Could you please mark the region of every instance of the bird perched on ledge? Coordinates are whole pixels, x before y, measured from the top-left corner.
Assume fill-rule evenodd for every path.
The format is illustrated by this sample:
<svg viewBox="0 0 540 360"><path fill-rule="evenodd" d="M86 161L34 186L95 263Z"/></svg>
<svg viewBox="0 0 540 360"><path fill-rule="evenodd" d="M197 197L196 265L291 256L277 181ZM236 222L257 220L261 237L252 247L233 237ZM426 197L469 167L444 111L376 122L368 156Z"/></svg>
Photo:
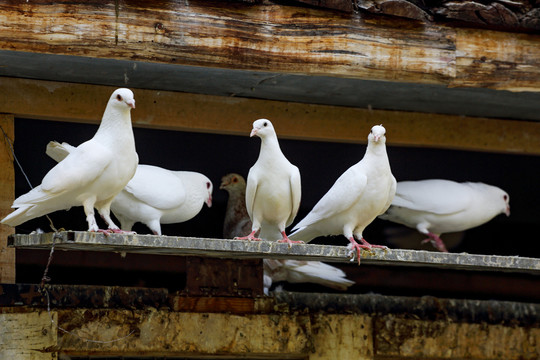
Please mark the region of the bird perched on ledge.
<svg viewBox="0 0 540 360"><path fill-rule="evenodd" d="M427 180L398 182L396 195L390 207L380 218L401 224L412 228L416 228L419 232L428 236L423 242L431 242L434 247L443 252L447 252L446 246L440 237L441 234L467 230L485 223L501 213L510 216L509 195L500 188L482 183L465 182L459 183L453 181L438 179L429 179Z"/></svg>
<svg viewBox="0 0 540 360"><path fill-rule="evenodd" d="M293 228L293 232L289 237L295 240L301 240L308 242L317 237L342 234L351 242L348 246L352 253L356 250L359 263L361 249L387 248L383 246L369 244L362 236L363 230L379 215L383 214L389 207L396 191L396 180L392 174L385 146L386 139L385 135L386 131L382 125L377 125L372 127L368 140L366 152L362 160L352 166L339 177L330 189L319 201L308 215Z"/></svg>
<svg viewBox="0 0 540 360"><path fill-rule="evenodd" d="M281 238L280 242L292 243L285 233L285 228L291 224L298 212L301 196L301 186L300 173L297 167L290 163L281 151L276 133L271 122L265 118L254 121L250 137L257 136L261 138L261 146L259 156L256 162L251 168L248 174L246 193L246 201L247 211L252 222L252 228L249 235L239 238L247 240L260 240L260 238L275 240ZM260 229L260 237L256 239L255 235Z"/></svg>
<svg viewBox="0 0 540 360"><path fill-rule="evenodd" d="M156 235L161 235L161 224L167 224L184 222L189 220L198 214L205 203L210 208L212 204L212 193L213 189L212 182L204 175L196 172L186 171L173 171L150 165L138 165L135 175L114 199L110 208L121 223L121 230L130 231L136 222L142 222ZM68 144L51 141L47 146L47 154L56 161L61 162L75 148Z"/></svg>
<svg viewBox="0 0 540 360"><path fill-rule="evenodd" d="M114 91L109 100L105 109L100 126L93 138L74 148L67 157L48 172L43 179L41 184L15 200L12 207L18 209L2 219L2 223L12 226L16 226L34 218L42 216L58 210L67 210L73 206L83 206L88 224L88 231L99 231L94 214L94 206L108 225L108 232L120 232L118 226L114 224L110 216L110 205L114 198L125 186L134 175L138 161L131 121L130 110L136 107L133 92L128 89L122 88Z"/></svg>
<svg viewBox="0 0 540 360"><path fill-rule="evenodd" d="M269 289L274 282L283 281L294 283L315 283L339 290L345 290L355 282L346 279L346 275L342 270L327 264L317 261L282 260L274 259L263 259L264 281L264 290L267 295ZM240 174L231 173L224 176L221 182L220 189L226 190L229 195L227 203L225 218L223 229L223 237L226 239L232 239L251 230L252 226L245 204L246 181Z"/></svg>

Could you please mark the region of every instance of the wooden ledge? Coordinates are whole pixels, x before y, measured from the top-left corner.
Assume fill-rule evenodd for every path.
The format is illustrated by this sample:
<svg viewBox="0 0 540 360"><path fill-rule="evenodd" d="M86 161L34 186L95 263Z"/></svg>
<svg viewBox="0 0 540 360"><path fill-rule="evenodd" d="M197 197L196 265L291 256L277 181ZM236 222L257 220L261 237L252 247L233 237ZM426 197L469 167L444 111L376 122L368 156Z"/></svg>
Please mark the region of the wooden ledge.
<svg viewBox="0 0 540 360"><path fill-rule="evenodd" d="M189 256L200 256L237 259L260 258L311 260L330 262L349 262L348 249L344 246L315 245L311 244L294 244L289 248L287 244L266 241L256 242L219 239L167 236L111 234L107 236L101 233L70 231L56 233L28 234L15 234L8 237L8 245L20 249L49 249L55 242L55 249L136 253ZM481 255L462 253L444 253L412 250L390 249L386 250L362 251L362 264L377 265L410 266L479 271L501 271L540 274L540 259L512 256Z"/></svg>

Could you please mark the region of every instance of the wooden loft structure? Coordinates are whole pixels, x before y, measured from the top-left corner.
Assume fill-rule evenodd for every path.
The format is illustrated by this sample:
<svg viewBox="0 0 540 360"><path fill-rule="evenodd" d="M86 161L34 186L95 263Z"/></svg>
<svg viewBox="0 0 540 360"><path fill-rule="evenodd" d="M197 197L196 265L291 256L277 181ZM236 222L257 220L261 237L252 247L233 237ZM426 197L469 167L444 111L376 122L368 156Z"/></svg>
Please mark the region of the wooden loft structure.
<svg viewBox="0 0 540 360"><path fill-rule="evenodd" d="M216 186L224 171L247 172L259 146L245 139L254 119L265 117L273 120L287 155L295 158L303 174L303 212L308 211L340 173L362 154L369 127L382 122L388 130L388 143L393 171L398 180L438 177L494 183L510 191L513 215L507 219L498 218L477 231L467 233L455 254L393 249L387 253L365 254L361 266L347 262L340 242L288 248L267 244L236 243L219 239L225 196L215 190L215 206L181 227L166 228L166 236L103 236L68 230L59 235L30 233L37 228L48 229L47 220L39 219L16 230L0 225L0 359L31 359L153 358L335 359L536 359L540 357L540 248L533 237L540 220L540 191L536 191L540 160L540 7L533 0L461 1L372 0L278 1L36 1L0 2L0 122L4 146L0 148L0 217L9 213L13 198L29 189L14 161L8 137L31 182L38 182L53 163L45 157L44 144L51 140L83 142L99 122L105 101L116 87L133 88L138 106L133 114L138 154L145 162L171 168L190 168L207 174ZM357 283L346 293L315 287L283 284L285 291L263 296L261 282L263 257L329 261ZM77 209L53 216L56 225L71 230L85 230ZM388 223L370 225L376 240L387 239ZM46 267L52 282L40 281Z"/></svg>

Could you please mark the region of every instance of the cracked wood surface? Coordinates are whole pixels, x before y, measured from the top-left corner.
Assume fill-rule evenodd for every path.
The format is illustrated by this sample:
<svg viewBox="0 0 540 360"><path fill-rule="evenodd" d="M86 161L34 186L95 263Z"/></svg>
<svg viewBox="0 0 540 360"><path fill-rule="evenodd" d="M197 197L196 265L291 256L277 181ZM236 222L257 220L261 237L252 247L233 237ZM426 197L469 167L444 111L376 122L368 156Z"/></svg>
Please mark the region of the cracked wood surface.
<svg viewBox="0 0 540 360"><path fill-rule="evenodd" d="M140 1L118 2L90 1L80 3L33 1L29 3L8 2L0 5L2 25L0 36L0 48L8 50L63 55L116 59L129 59L147 62L314 75L472 87L479 87L515 91L540 91L540 36L532 34L516 34L477 29L462 30L442 25L415 22L396 18L373 17L360 13L347 13L269 3L257 4L211 1L198 1L146 2ZM496 75L503 66L504 79Z"/></svg>

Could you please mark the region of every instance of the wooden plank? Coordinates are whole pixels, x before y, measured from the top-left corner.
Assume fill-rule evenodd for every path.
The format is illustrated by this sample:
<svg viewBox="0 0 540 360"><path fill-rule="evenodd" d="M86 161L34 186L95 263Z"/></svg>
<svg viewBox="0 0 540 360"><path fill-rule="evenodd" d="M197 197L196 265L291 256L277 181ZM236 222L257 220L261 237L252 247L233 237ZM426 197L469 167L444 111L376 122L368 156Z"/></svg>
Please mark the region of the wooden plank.
<svg viewBox="0 0 540 360"><path fill-rule="evenodd" d="M506 359L538 359L540 355L540 328L516 328L512 326L494 325L485 327L485 324L467 324L451 323L444 321L436 321L428 322L410 319L402 319L390 317L383 317L373 323L375 348L376 353L384 358L391 359Z"/></svg>
<svg viewBox="0 0 540 360"><path fill-rule="evenodd" d="M135 126L174 130L216 133L247 136L254 120L263 116L272 120L281 138L326 141L353 142L365 142L370 129L375 124L383 123L388 130L387 139L389 145L421 146L467 150L518 153L540 155L540 122L520 121L409 112L374 110L334 106L307 104L162 91L135 89L137 107L131 114ZM115 87L8 78L0 78L0 93L4 94L0 99L0 111L10 112L18 117L98 123L101 118L104 105Z"/></svg>
<svg viewBox="0 0 540 360"><path fill-rule="evenodd" d="M3 218L12 211L11 206L13 202L15 194L15 179L13 163L13 156L11 149L14 139L14 115L0 114L0 126L2 130L0 134L2 146L0 150L0 218ZM15 283L15 253L14 249L7 248L7 236L14 233L14 228L9 226L0 224L0 283Z"/></svg>
<svg viewBox="0 0 540 360"><path fill-rule="evenodd" d="M15 2L1 3L0 10L3 27L0 36L0 48L20 51L114 59L128 59L158 63L177 64L301 74L335 76L367 79L474 87L487 87L515 91L539 91L540 77L537 50L540 46L540 36L533 34L510 34L478 29L459 31L452 27L413 22L392 17L373 17L360 13L345 13L302 7L276 5L270 2L251 4L236 2L202 1L168 1L165 6L161 1L146 2L132 1L123 3L105 2L96 0L74 3L66 0L54 2L42 0L23 3ZM467 59L467 50L472 46L483 52L488 61L483 64ZM394 0L381 3L383 10L394 15L402 15ZM499 6L486 9L486 14L499 15ZM500 76L512 80L507 83L500 80ZM494 69L502 72L493 79ZM525 16L534 17L533 10Z"/></svg>
<svg viewBox="0 0 540 360"><path fill-rule="evenodd" d="M28 3L4 3L0 5L3 27L0 36L0 48L22 51L118 59L129 59L153 62L316 75L320 74L361 78L428 83L445 83L455 76L455 31L451 28L424 24L418 25L398 19L372 18L356 14L347 14L303 7L275 5L269 2L255 5L236 2L206 1L134 1L118 3L93 0L74 3L68 0L53 2L41 0Z"/></svg>
<svg viewBox="0 0 540 360"><path fill-rule="evenodd" d="M310 349L310 325L307 317L299 318L294 315L234 315L214 313L184 313L155 310L97 310L75 309L75 310L58 310L59 325L71 331L75 336L67 334L60 337L56 350L71 356L82 355L151 356L204 358L229 358L233 357L252 358L305 359ZM120 341L111 342L111 340L124 338ZM88 342L83 339L90 339L95 342ZM102 345L99 341L108 342Z"/></svg>
<svg viewBox="0 0 540 360"><path fill-rule="evenodd" d="M51 326L51 321L47 312L39 311L32 312L16 313L0 313L0 358L5 359L28 360L53 360L57 359L56 353L44 352L44 350L57 344L57 334L56 329ZM56 314L51 315L56 319Z"/></svg>
<svg viewBox="0 0 540 360"><path fill-rule="evenodd" d="M534 327L497 324L455 322L444 319L423 320L405 316L370 314L342 314L312 313L288 314L284 313L244 315L209 313L179 313L161 309L135 310L64 309L51 311L62 328L69 330L71 334L64 334L58 331L58 339L52 347L47 344L34 344L35 353L49 356L29 359L53 359L57 352L70 356L145 356L202 358L295 359L325 360L353 358L362 360L383 359L455 359L488 360L499 359L512 360L537 359L540 355L540 328ZM26 322L24 318L29 314L0 314L9 315L21 330ZM31 316L48 317L46 312L36 313Z"/></svg>
<svg viewBox="0 0 540 360"><path fill-rule="evenodd" d="M56 249L69 250L104 251L175 255L195 255L209 257L242 259L251 258L296 259L332 262L349 262L348 249L344 246L337 246L302 244L294 244L290 247L283 243L263 241L257 242L170 236L110 234L106 236L102 233L80 232L69 232L34 234L16 234L9 237L9 245L18 248L50 248L54 240ZM381 265L433 267L467 270L496 271L508 271L540 274L540 259L512 256L480 255L393 249L385 251L377 249L373 251L362 251L362 260L364 264Z"/></svg>
<svg viewBox="0 0 540 360"><path fill-rule="evenodd" d="M449 84L454 87L484 87L503 90L518 91L538 91L540 75L540 35L533 35L487 31L480 32L469 29L457 29L456 48L457 54L456 58L457 74L456 79Z"/></svg>

